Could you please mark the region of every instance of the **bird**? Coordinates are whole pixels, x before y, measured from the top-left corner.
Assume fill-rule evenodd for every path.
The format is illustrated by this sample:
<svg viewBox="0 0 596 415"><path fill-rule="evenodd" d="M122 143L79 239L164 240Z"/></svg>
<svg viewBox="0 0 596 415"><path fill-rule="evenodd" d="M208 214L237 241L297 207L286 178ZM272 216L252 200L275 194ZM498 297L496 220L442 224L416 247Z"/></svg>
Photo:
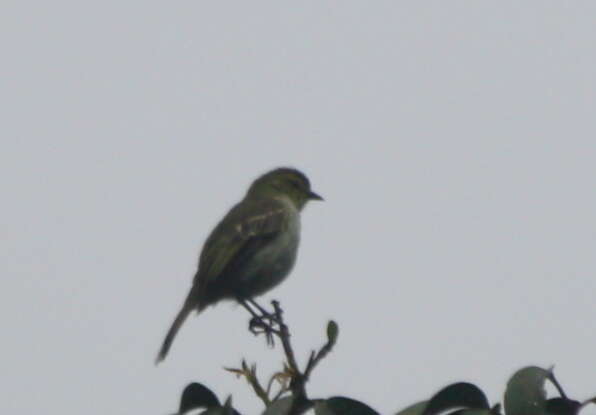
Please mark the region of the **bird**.
<svg viewBox="0 0 596 415"><path fill-rule="evenodd" d="M264 312L253 299L280 284L288 275L295 264L300 238L300 213L310 200L324 200L321 196L313 191L309 180L305 174L295 168L281 167L267 172L253 181L243 199L229 210L208 236L199 255L198 267L189 292L181 308L167 333L156 358L156 364L164 360L180 328L192 311L202 312L206 307L214 305L222 300L235 300L252 312L247 302L256 306Z"/></svg>

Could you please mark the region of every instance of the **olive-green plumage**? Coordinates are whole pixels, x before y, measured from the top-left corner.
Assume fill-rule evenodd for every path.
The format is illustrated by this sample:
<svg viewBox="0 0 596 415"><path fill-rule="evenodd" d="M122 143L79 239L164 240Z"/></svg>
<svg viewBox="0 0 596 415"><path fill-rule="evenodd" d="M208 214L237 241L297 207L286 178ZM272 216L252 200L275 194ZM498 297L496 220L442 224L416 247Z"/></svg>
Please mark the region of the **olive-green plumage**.
<svg viewBox="0 0 596 415"><path fill-rule="evenodd" d="M309 200L322 200L322 198L311 190L310 183L306 176L297 170L289 168L278 168L263 175L254 181L242 201L234 206L212 231L203 247L192 287L182 307L167 334L156 360L157 363L164 359L179 329L192 309L199 311L224 299L249 300L271 289L281 282L290 272L295 262L300 236L300 212Z"/></svg>

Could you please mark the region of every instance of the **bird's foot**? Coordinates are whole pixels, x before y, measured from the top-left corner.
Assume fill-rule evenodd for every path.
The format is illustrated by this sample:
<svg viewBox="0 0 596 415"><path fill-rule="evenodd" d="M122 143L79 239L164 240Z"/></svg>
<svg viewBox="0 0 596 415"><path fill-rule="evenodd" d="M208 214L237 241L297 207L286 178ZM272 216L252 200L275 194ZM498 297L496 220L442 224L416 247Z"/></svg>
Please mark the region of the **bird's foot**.
<svg viewBox="0 0 596 415"><path fill-rule="evenodd" d="M280 321L280 316L278 316L275 310L272 312L267 310L261 306L253 300L248 300L259 312L259 318L262 320L267 320L269 321L269 325L273 326L275 324L279 325Z"/></svg>
<svg viewBox="0 0 596 415"><path fill-rule="evenodd" d="M278 316L274 313L269 312L265 311L262 311L262 313L260 316L261 320L265 321L266 320L270 326L272 326L279 325L281 321L280 320Z"/></svg>
<svg viewBox="0 0 596 415"><path fill-rule="evenodd" d="M270 348L274 346L274 334L278 333L278 330L275 329L272 322L268 323L265 320L262 316L257 317L253 317L249 322L249 331L256 336L261 334L265 334L267 344Z"/></svg>

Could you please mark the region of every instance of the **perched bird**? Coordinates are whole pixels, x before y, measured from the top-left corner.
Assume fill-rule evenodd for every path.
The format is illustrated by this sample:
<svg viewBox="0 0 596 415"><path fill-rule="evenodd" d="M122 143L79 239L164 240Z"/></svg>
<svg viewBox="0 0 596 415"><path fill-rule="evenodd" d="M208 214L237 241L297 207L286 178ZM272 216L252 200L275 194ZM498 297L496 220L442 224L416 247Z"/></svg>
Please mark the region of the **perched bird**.
<svg viewBox="0 0 596 415"><path fill-rule="evenodd" d="M321 196L312 191L308 178L298 170L290 168L279 168L262 175L253 182L242 200L232 208L213 230L204 244L199 260L198 269L194 277L193 284L162 345L156 360L156 364L165 358L179 329L191 311L195 310L199 312L223 299L233 299L248 308L246 301L256 304L251 300L278 285L290 272L295 262L300 235L300 212L309 200L322 200Z"/></svg>

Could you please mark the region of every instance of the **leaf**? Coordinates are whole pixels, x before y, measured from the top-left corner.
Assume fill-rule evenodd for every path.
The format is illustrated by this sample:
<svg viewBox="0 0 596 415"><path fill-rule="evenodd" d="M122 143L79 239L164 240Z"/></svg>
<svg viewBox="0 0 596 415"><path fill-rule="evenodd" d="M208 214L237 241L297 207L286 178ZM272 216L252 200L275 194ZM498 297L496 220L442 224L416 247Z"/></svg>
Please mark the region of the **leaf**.
<svg viewBox="0 0 596 415"><path fill-rule="evenodd" d="M200 413L200 415L240 415L232 406L232 399L231 394L226 400L223 406L214 407Z"/></svg>
<svg viewBox="0 0 596 415"><path fill-rule="evenodd" d="M501 405L502 404L498 403L491 408L490 413L494 415L502 415L501 410Z"/></svg>
<svg viewBox="0 0 596 415"><path fill-rule="evenodd" d="M315 415L337 415L334 411L329 408L325 400L317 400L314 405L314 409Z"/></svg>
<svg viewBox="0 0 596 415"><path fill-rule="evenodd" d="M429 402L422 414L425 415L434 415L448 409L460 407L474 409L489 409L489 403L484 393L476 386L470 383L462 382L447 386L434 395Z"/></svg>
<svg viewBox="0 0 596 415"><path fill-rule="evenodd" d="M334 397L324 400L320 400L315 403L315 414L318 415L379 415L378 413L364 403L350 398L342 397Z"/></svg>
<svg viewBox="0 0 596 415"><path fill-rule="evenodd" d="M512 376L508 382L504 398L504 406L506 415L544 415L546 400L546 393L544 389L545 380L549 378L551 371L533 366L520 369Z"/></svg>
<svg viewBox="0 0 596 415"><path fill-rule="evenodd" d="M240 413L233 408L232 405L232 396L230 395L227 399L222 408L224 409L224 414L222 415L240 415Z"/></svg>
<svg viewBox="0 0 596 415"><path fill-rule="evenodd" d="M234 374L238 378L239 378L246 375L245 371L241 369L232 368L228 368L224 367L223 369L229 372Z"/></svg>
<svg viewBox="0 0 596 415"><path fill-rule="evenodd" d="M582 408L592 403L592 404L596 404L596 397L594 397L582 402L581 406Z"/></svg>
<svg viewBox="0 0 596 415"><path fill-rule="evenodd" d="M293 401L293 397L288 397L280 399L275 401L264 411L262 415L284 415L288 413L291 408Z"/></svg>
<svg viewBox="0 0 596 415"><path fill-rule="evenodd" d="M219 407L214 407L200 413L199 415L240 415L239 413L232 408L228 408L221 406Z"/></svg>
<svg viewBox="0 0 596 415"><path fill-rule="evenodd" d="M560 397L558 398L554 398L547 400L546 405L546 413L550 415L574 415L578 414L581 407L581 403L577 401L564 398Z"/></svg>
<svg viewBox="0 0 596 415"><path fill-rule="evenodd" d="M399 412L394 415L422 415L428 404L428 401L422 401L417 403L416 403L407 407L403 409Z"/></svg>
<svg viewBox="0 0 596 415"><path fill-rule="evenodd" d="M208 408L221 406L220 405L218 398L210 389L203 385L195 382L188 385L184 390L181 396L179 409L179 413L183 414L193 409L202 408Z"/></svg>
<svg viewBox="0 0 596 415"><path fill-rule="evenodd" d="M215 407L199 413L199 415L227 415L225 412L225 408L221 407Z"/></svg>
<svg viewBox="0 0 596 415"><path fill-rule="evenodd" d="M328 343L332 345L336 343L338 337L339 331L339 330L338 326L336 322L332 320L331 319L328 323L327 328L327 333Z"/></svg>

